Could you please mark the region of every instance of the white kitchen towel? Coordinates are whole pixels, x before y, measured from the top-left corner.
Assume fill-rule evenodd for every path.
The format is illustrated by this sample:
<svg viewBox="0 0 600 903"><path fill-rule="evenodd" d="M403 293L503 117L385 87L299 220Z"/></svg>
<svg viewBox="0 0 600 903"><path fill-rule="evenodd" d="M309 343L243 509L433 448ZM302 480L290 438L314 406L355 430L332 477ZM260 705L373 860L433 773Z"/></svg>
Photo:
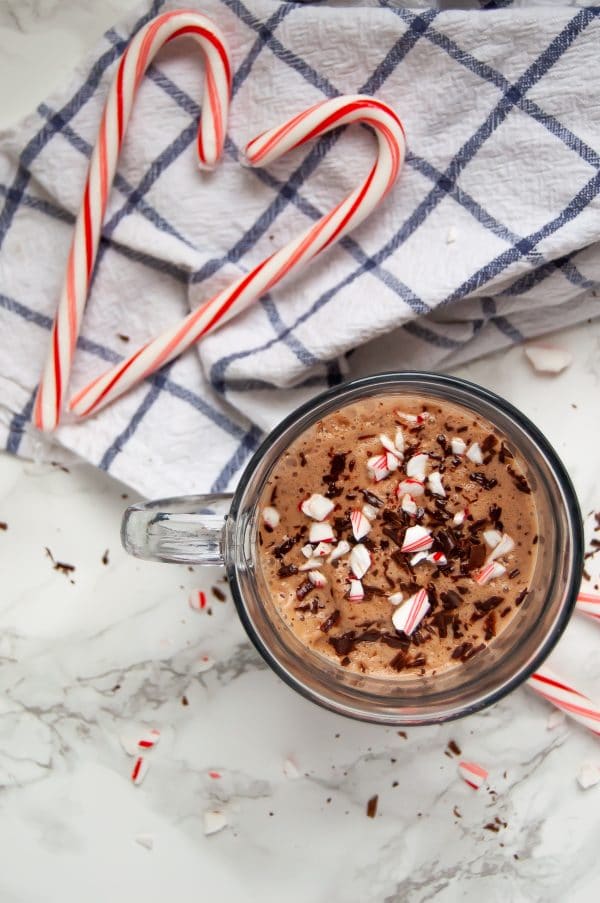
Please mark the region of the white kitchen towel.
<svg viewBox="0 0 600 903"><path fill-rule="evenodd" d="M71 383L73 391L246 270L325 211L355 185L374 159L375 143L368 131L355 127L298 150L263 171L243 169L237 158L246 140L324 97L362 91L392 103L405 123L409 152L402 176L387 200L358 230L184 356L90 420L62 425L54 441L148 494L230 489L266 430L303 398L359 370L439 368L600 313L594 287L600 280L600 10L565 5L516 7L504 2L481 4L489 9L451 10L406 8L391 0L326 5L247 0L206 0L196 7L216 20L227 36L234 64L233 97L225 159L213 174L199 173L194 153L203 65L196 47L181 39L159 54L140 89L103 230L103 238ZM40 441L30 427L32 403L62 280L70 236L107 90L128 39L146 20L177 4L156 0L107 33L96 52L78 70L71 86L52 97L0 140L0 420L0 439L10 451L33 455Z"/></svg>

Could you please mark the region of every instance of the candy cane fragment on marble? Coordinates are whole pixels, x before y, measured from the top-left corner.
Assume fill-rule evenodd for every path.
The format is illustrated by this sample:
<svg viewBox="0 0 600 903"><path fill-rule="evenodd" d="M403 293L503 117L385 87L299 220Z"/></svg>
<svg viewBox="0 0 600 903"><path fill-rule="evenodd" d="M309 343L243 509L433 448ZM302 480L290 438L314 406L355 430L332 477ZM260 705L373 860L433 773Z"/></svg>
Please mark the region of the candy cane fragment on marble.
<svg viewBox="0 0 600 903"><path fill-rule="evenodd" d="M600 705L594 702L548 668L541 668L531 676L527 682L528 687L553 704L572 718L582 724L595 734L600 735Z"/></svg>
<svg viewBox="0 0 600 903"><path fill-rule="evenodd" d="M131 780L134 785L140 785L144 780L149 768L149 761L140 755L135 762L131 774Z"/></svg>
<svg viewBox="0 0 600 903"><path fill-rule="evenodd" d="M199 590L192 591L188 597L188 604L191 609L197 611L202 611L207 609L207 601L206 592Z"/></svg>
<svg viewBox="0 0 600 903"><path fill-rule="evenodd" d="M405 141L403 127L393 108L370 96L349 95L323 101L296 115L281 125L263 133L246 146L246 160L251 167L268 165L290 150L341 126L360 123L368 125L374 132L378 141L378 151L375 162L364 180L353 191L310 227L200 306L178 323L140 348L124 361L110 369L81 390L71 399L69 410L80 418L90 415L114 400L141 380L181 354L204 336L223 325L268 291L293 270L307 263L366 219L392 188L399 174L405 156Z"/></svg>
<svg viewBox="0 0 600 903"><path fill-rule="evenodd" d="M593 619L600 623L600 594L596 594L580 592L577 598L576 605L576 611L581 614Z"/></svg>
<svg viewBox="0 0 600 903"><path fill-rule="evenodd" d="M488 776L489 772L480 765L473 762L462 761L458 763L458 771L463 780L473 789L478 790L484 783Z"/></svg>
<svg viewBox="0 0 600 903"><path fill-rule="evenodd" d="M162 47L178 37L187 36L195 40L204 56L205 68L202 109L197 141L197 155L201 167L212 168L221 156L225 138L231 88L231 68L227 46L219 28L203 14L189 10L174 10L155 17L136 33L124 53L109 91L96 142L91 158L80 210L75 225L56 317L52 328L48 355L36 397L33 417L35 426L46 431L54 429L59 423L99 244L103 219L121 148L137 92L147 68Z"/></svg>

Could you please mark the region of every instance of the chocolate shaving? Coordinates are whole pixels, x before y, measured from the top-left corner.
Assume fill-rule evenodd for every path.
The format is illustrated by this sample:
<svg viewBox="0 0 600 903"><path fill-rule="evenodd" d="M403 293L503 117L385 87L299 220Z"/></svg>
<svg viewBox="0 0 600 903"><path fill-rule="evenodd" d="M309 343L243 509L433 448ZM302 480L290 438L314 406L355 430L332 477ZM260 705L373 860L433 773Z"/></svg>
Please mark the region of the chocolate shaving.
<svg viewBox="0 0 600 903"><path fill-rule="evenodd" d="M531 489L525 476L515 471L512 467L508 466L507 470L513 479L517 490L526 494L531 494Z"/></svg>
<svg viewBox="0 0 600 903"><path fill-rule="evenodd" d="M486 454L493 451L498 443L498 438L493 434L488 434L481 444L481 450Z"/></svg>
<svg viewBox="0 0 600 903"><path fill-rule="evenodd" d="M496 615L494 611L493 611L488 614L483 623L484 629L485 630L484 639L488 642L496 636Z"/></svg>
<svg viewBox="0 0 600 903"><path fill-rule="evenodd" d="M304 452L301 451L299 454L300 463L302 467L306 466L307 462L306 456L305 456Z"/></svg>
<svg viewBox="0 0 600 903"><path fill-rule="evenodd" d="M505 599L501 596L490 596L487 600L479 601L475 603L475 609L482 614L488 613L500 605Z"/></svg>
<svg viewBox="0 0 600 903"><path fill-rule="evenodd" d="M398 648L407 651L410 645L410 638L405 634L397 634L383 633L380 637L382 643L392 648Z"/></svg>
<svg viewBox="0 0 600 903"><path fill-rule="evenodd" d="M406 657L405 652L401 651L394 656L389 663L390 667L397 671L400 671L404 669L406 662Z"/></svg>
<svg viewBox="0 0 600 903"><path fill-rule="evenodd" d="M346 633L338 636L328 638L328 642L339 656L345 656L354 649L355 639L356 634L355 631L350 631Z"/></svg>
<svg viewBox="0 0 600 903"><path fill-rule="evenodd" d="M376 816L377 811L378 799L378 795L375 795L369 799L367 804L366 813L368 817L373 818Z"/></svg>
<svg viewBox="0 0 600 903"><path fill-rule="evenodd" d="M515 600L515 606L520 606L529 592L527 588L525 588L518 594Z"/></svg>
<svg viewBox="0 0 600 903"><path fill-rule="evenodd" d="M504 442L502 442L501 447L499 453L499 459L501 463L505 463L505 460L514 458L512 451L508 448Z"/></svg>
<svg viewBox="0 0 600 903"><path fill-rule="evenodd" d="M339 622L340 618L340 611L336 609L326 618L320 626L320 630L325 633L326 633L334 626Z"/></svg>
<svg viewBox="0 0 600 903"><path fill-rule="evenodd" d="M278 546L273 549L274 556L278 559L282 559L293 547L297 543L299 539L299 534L294 537L290 537L285 540Z"/></svg>
<svg viewBox="0 0 600 903"><path fill-rule="evenodd" d="M436 438L436 442L440 445L445 455L448 453L449 444L448 439L444 434L439 434Z"/></svg>
<svg viewBox="0 0 600 903"><path fill-rule="evenodd" d="M497 479L493 478L489 478L485 476L482 472L474 472L470 474L470 479L480 485L486 490L490 490L494 488L498 483Z"/></svg>
<svg viewBox="0 0 600 903"><path fill-rule="evenodd" d="M360 489L361 492L364 497L365 501L375 507L379 508L384 506L384 501L371 491L367 489Z"/></svg>
<svg viewBox="0 0 600 903"><path fill-rule="evenodd" d="M298 573L298 567L293 564L283 564L279 569L277 573L278 577L282 578L286 578L294 575Z"/></svg>
<svg viewBox="0 0 600 903"><path fill-rule="evenodd" d="M479 543L470 545L468 567L469 571L477 570L484 564L486 557L486 549L484 544Z"/></svg>
<svg viewBox="0 0 600 903"><path fill-rule="evenodd" d="M278 488L278 484L276 482L273 487L271 492L270 501L271 505L274 505L276 500Z"/></svg>
<svg viewBox="0 0 600 903"><path fill-rule="evenodd" d="M362 583L364 594L364 598L367 602L374 596L383 597L386 595L386 591L382 588L375 585L369 584L364 582Z"/></svg>
<svg viewBox="0 0 600 903"><path fill-rule="evenodd" d="M421 653L412 659L408 659L405 664L405 668L414 668L421 667L425 666L427 660L424 654Z"/></svg>
<svg viewBox="0 0 600 903"><path fill-rule="evenodd" d="M440 594L443 607L446 610L453 610L459 607L462 601L462 600L459 594L453 590L448 590Z"/></svg>
<svg viewBox="0 0 600 903"><path fill-rule="evenodd" d="M438 611L432 616L431 621L436 628L441 639L448 637L448 625L452 618L452 615L445 611Z"/></svg>
<svg viewBox="0 0 600 903"><path fill-rule="evenodd" d="M468 660L481 651L487 647L483 643L475 647L468 651L464 654L461 660L464 662Z"/></svg>
<svg viewBox="0 0 600 903"><path fill-rule="evenodd" d="M473 647L473 644L470 642L465 642L458 645L453 651L451 655L451 659L459 659L464 662L465 657Z"/></svg>
<svg viewBox="0 0 600 903"><path fill-rule="evenodd" d="M225 594L220 588L216 586L212 586L211 591L214 597L221 602L225 602L227 598Z"/></svg>
<svg viewBox="0 0 600 903"><path fill-rule="evenodd" d="M308 580L306 580L296 588L296 596L299 601L301 601L315 588L313 584Z"/></svg>

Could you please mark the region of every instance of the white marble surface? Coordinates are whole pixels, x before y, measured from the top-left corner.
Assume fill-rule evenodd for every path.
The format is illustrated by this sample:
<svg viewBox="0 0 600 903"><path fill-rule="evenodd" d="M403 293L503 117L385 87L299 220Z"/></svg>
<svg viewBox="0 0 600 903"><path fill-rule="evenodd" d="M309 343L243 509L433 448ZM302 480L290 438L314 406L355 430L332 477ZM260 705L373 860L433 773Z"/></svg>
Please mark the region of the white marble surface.
<svg viewBox="0 0 600 903"><path fill-rule="evenodd" d="M127 490L81 464L69 469L0 458L0 551L2 590L0 597L0 799L0 903L107 903L218 900L234 903L398 903L496 901L519 903L591 903L599 898L600 785L583 792L575 781L583 761L600 762L600 742L575 724L546 729L551 708L522 688L491 710L452 725L409 731L406 740L393 730L353 723L330 715L297 696L268 671L246 640L229 601L211 600L212 615L192 612L186 603L190 589L219 586L220 573L142 563L126 557L119 547L119 522ZM584 512L599 508L597 399L600 388L600 320L555 338L576 355L572 368L554 379L534 374L519 347L460 369L460 373L509 397L546 431L571 470ZM7 125L45 95L100 32L130 1L4 0L0 6L0 124ZM575 618L552 658L556 668L600 697L600 627ZM134 787L129 778L133 762L119 741L142 727L158 727L162 734L143 785ZM443 755L450 738L491 772L487 788L475 793L457 777L456 760ZM229 825L217 834L205 837L203 817L208 809L224 811ZM54 569L45 549L76 568L69 575ZM379 794L378 816L366 818L366 800ZM284 762L291 757L298 767L298 777L284 775ZM483 827L497 817L508 824L495 834ZM214 668L198 674L202 655L214 658ZM152 850L140 845L140 834L152 840Z"/></svg>

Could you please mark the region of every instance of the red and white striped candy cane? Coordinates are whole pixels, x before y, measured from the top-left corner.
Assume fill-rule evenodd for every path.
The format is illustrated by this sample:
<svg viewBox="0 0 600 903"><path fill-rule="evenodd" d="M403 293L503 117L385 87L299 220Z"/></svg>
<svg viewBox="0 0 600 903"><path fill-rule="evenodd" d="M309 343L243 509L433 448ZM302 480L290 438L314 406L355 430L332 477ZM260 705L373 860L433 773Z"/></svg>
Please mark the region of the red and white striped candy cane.
<svg viewBox="0 0 600 903"><path fill-rule="evenodd" d="M40 429L51 430L57 426L69 377L98 247L108 195L113 181L126 127L130 117L135 97L146 70L159 50L172 39L185 35L194 38L204 54L206 65L201 119L199 124L197 150L201 167L213 167L219 159L224 143L231 84L231 70L227 48L222 34L215 24L205 16L191 10L177 10L158 16L137 32L122 57L109 92L91 159L80 211L75 225L61 297L51 335L50 349L37 394L34 411L34 423Z"/></svg>
<svg viewBox="0 0 600 903"><path fill-rule="evenodd" d="M528 687L552 703L558 708L596 734L600 735L600 706L568 684L549 669L545 667L535 672L527 682Z"/></svg>
<svg viewBox="0 0 600 903"><path fill-rule="evenodd" d="M355 190L303 233L267 258L187 316L182 321L142 347L123 362L106 372L74 396L69 407L79 418L89 415L115 399L135 384L180 354L204 336L238 314L259 297L267 292L294 268L306 263L365 219L389 191L398 176L405 153L404 129L397 115L387 104L368 96L353 95L326 100L293 117L282 125L263 133L249 143L246 149L247 162L252 166L265 165L277 159L287 151L340 126L352 123L364 123L372 127L378 139L378 154L375 163L367 176Z"/></svg>
<svg viewBox="0 0 600 903"><path fill-rule="evenodd" d="M577 598L576 605L576 611L588 617L600 622L600 595L588 593L580 592Z"/></svg>

